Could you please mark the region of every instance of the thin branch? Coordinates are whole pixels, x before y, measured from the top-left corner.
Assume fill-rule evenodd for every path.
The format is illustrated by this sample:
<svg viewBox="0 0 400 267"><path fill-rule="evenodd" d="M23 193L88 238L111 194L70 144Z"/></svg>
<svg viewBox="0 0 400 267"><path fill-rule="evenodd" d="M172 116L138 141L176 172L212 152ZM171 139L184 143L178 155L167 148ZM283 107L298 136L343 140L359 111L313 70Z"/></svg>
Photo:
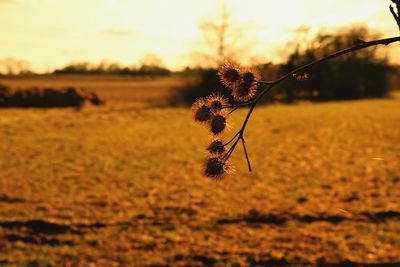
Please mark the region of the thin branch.
<svg viewBox="0 0 400 267"><path fill-rule="evenodd" d="M248 106L252 104L253 104L254 101L251 101L243 103L238 103L226 105L222 107L223 109L228 108L236 108Z"/></svg>
<svg viewBox="0 0 400 267"><path fill-rule="evenodd" d="M242 137L239 138L241 139L244 151L248 166L249 172L253 171L252 170L251 164L249 159L245 143L245 139Z"/></svg>
<svg viewBox="0 0 400 267"><path fill-rule="evenodd" d="M235 139L240 133L240 131L238 131L233 138L231 138L228 142L223 145L226 146L233 142Z"/></svg>
<svg viewBox="0 0 400 267"><path fill-rule="evenodd" d="M275 82L273 81L257 81L258 84L265 85L271 85Z"/></svg>
<svg viewBox="0 0 400 267"><path fill-rule="evenodd" d="M233 109L228 112L228 115L232 114L232 113L238 109L240 107L234 107Z"/></svg>
<svg viewBox="0 0 400 267"><path fill-rule="evenodd" d="M396 4L397 11L397 15L392 5L390 5L390 11L394 18L399 28L400 31L400 0L392 0L392 2Z"/></svg>
<svg viewBox="0 0 400 267"><path fill-rule="evenodd" d="M241 138L237 138L231 147L226 153L223 157L222 155L222 159L226 161L227 160L229 159L235 149L237 144L240 139Z"/></svg>
<svg viewBox="0 0 400 267"><path fill-rule="evenodd" d="M400 36L396 37L375 40L367 42L361 42L349 48L341 50L325 57L314 61L310 63L300 67L279 78L272 83L269 87L267 86L255 100L251 107L249 111L242 127L242 131L244 132L248 119L257 103L275 86L278 84L291 77L295 74L299 72L303 72L315 66L324 62L340 56L366 48L379 45L388 45L392 43L400 41Z"/></svg>
<svg viewBox="0 0 400 267"><path fill-rule="evenodd" d="M360 42L355 45L352 47L345 49L339 51L318 60L316 60L310 63L296 69L292 71L278 79L273 82L272 86L276 85L281 82L292 76L300 72L304 72L306 70L310 69L314 66L337 57L369 47L375 46L378 45L388 45L391 43L400 41L400 36L396 37L382 39L366 42ZM255 102L256 102L260 101L256 99ZM262 96L265 94L261 94Z"/></svg>

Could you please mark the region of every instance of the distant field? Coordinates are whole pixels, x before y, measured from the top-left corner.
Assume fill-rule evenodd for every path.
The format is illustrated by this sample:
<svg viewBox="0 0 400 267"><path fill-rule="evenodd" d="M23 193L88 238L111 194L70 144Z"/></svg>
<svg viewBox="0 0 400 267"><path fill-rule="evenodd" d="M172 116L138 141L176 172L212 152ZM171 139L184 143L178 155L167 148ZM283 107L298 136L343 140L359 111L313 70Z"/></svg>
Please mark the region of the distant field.
<svg viewBox="0 0 400 267"><path fill-rule="evenodd" d="M134 104L155 101L161 92L167 93L166 84L175 85L183 82L176 78L146 81L130 80L113 82L111 77L71 79L15 80L0 81L18 86L39 84L85 86L98 90L112 103L104 107L90 107L82 109L0 109L0 266L283 266L400 266L400 98L314 104L265 106L257 108L248 126L247 143L254 170L249 174L240 147L234 154L233 160L237 173L217 183L201 176L201 165L205 156L204 147L209 140L207 130L193 123L189 108L144 107ZM241 109L232 115L233 126L239 127L246 111ZM135 87L143 93L131 94Z"/></svg>
<svg viewBox="0 0 400 267"><path fill-rule="evenodd" d="M27 88L36 86L43 87L60 88L70 86L95 90L101 97L114 104L147 105L157 105L164 104L172 89L193 81L195 77L183 77L178 75L174 75L163 77L140 77L128 76L106 75L66 75L34 76L23 77L0 77L0 82L14 88Z"/></svg>

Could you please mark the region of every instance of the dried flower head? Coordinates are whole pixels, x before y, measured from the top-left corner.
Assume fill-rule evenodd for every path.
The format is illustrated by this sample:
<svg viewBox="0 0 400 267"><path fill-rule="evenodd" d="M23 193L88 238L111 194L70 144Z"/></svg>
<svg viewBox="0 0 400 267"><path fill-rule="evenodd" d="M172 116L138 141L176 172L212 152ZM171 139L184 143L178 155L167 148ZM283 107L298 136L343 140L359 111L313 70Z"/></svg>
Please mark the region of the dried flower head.
<svg viewBox="0 0 400 267"><path fill-rule="evenodd" d="M259 81L261 77L261 75L259 71L253 68L246 68L243 72L241 76L241 80L239 85L233 90L232 94L235 100L239 102L245 102L251 100L254 96L256 92L257 88L257 81Z"/></svg>
<svg viewBox="0 0 400 267"><path fill-rule="evenodd" d="M207 148L207 149L211 154L222 155L224 152L225 154L226 149L223 142L219 139L216 139L211 142L211 143Z"/></svg>
<svg viewBox="0 0 400 267"><path fill-rule="evenodd" d="M211 156L213 157L208 158L205 163L204 166L204 174L209 177L212 178L216 179L220 179L222 178L224 174L228 174L233 172L233 168L231 164L227 161L221 159L217 157Z"/></svg>
<svg viewBox="0 0 400 267"><path fill-rule="evenodd" d="M211 108L204 99L198 99L197 101L193 103L192 108L193 114L194 112L194 120L201 123L206 122L212 119L213 115Z"/></svg>
<svg viewBox="0 0 400 267"><path fill-rule="evenodd" d="M230 62L227 62L220 66L218 71L218 75L222 84L227 88L231 90L233 90L239 85L241 73L241 67L238 65L234 63Z"/></svg>
<svg viewBox="0 0 400 267"><path fill-rule="evenodd" d="M227 119L221 114L219 114L212 118L210 125L211 132L215 135L219 134L220 133L226 128L227 124Z"/></svg>
<svg viewBox="0 0 400 267"><path fill-rule="evenodd" d="M255 68L247 68L243 70L242 74L242 78L245 83L248 83L251 84L261 80L261 74L259 70Z"/></svg>
<svg viewBox="0 0 400 267"><path fill-rule="evenodd" d="M217 95L213 94L208 97L207 98L207 104L211 109L212 112L217 114L221 112L224 109L222 108L228 104L228 100L222 96L221 95Z"/></svg>
<svg viewBox="0 0 400 267"><path fill-rule="evenodd" d="M252 99L256 93L257 85L241 82L237 89L232 92L232 95L235 100L239 102L246 102Z"/></svg>

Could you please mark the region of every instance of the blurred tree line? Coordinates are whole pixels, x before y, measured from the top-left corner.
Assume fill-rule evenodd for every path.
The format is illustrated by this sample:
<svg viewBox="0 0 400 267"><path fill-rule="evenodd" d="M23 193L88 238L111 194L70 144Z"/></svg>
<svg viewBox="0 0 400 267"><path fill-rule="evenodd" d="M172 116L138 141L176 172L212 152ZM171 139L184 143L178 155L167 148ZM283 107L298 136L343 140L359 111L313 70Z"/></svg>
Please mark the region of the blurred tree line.
<svg viewBox="0 0 400 267"><path fill-rule="evenodd" d="M71 64L59 69L56 69L52 74L107 74L130 75L149 75L162 76L170 74L171 72L170 70L164 67L149 65L143 65L137 68L135 67L123 67L117 64L112 64L108 65L100 63L101 64L95 65L91 64L87 62L81 62L79 63L75 63Z"/></svg>
<svg viewBox="0 0 400 267"><path fill-rule="evenodd" d="M11 75L23 75L32 74L31 67L30 63L28 61L24 60L16 59L11 57L8 57L0 59L0 75L4 74Z"/></svg>
<svg viewBox="0 0 400 267"><path fill-rule="evenodd" d="M298 100L306 100L319 101L353 99L377 97L383 97L387 95L390 89L398 89L400 83L399 66L394 66L389 64L386 50L379 47L373 47L353 53L347 54L331 61L323 63L315 67L307 73L299 73L287 82L275 88L271 92L264 101L292 102ZM377 39L379 36L362 27L342 29L334 34L328 34L321 32L304 44L287 48L293 51L288 57L286 62L278 65L270 64L263 64L258 67L262 70L263 80L274 80L288 73L296 68L338 51L353 46L357 41ZM176 93L172 98L174 103L182 102L189 104L200 97L204 97L213 92L220 93L230 98L228 92L219 82L214 68L202 71L197 83L178 89Z"/></svg>
<svg viewBox="0 0 400 267"><path fill-rule="evenodd" d="M130 66L131 67L122 66L117 63L109 61L103 61L98 64L92 64L88 62L83 62L75 63L71 64L59 69L56 69L52 74L107 74L130 75L139 75L162 76L170 74L171 72L170 70L163 66L162 61L156 55L150 54L144 57L140 62L140 67Z"/></svg>
<svg viewBox="0 0 400 267"><path fill-rule="evenodd" d="M389 65L387 57L384 50L376 46L371 48L358 51L359 52L347 54L329 62L317 66L308 73L300 73L287 83L279 87L275 93L275 97L280 97L289 102L299 99L306 99L323 101L328 100L356 99L374 97L382 97L388 94L389 86L389 75L394 71L393 67ZM285 74L296 68L338 51L348 48L363 40L379 39L378 35L370 33L366 28L353 28L339 31L334 35L320 33L308 44L306 49L302 51L297 49L290 55L286 63L281 66L280 70L281 74ZM268 76L268 66L265 71Z"/></svg>
<svg viewBox="0 0 400 267"><path fill-rule="evenodd" d="M165 67L160 58L154 54L147 54L139 62L138 66L123 66L119 63L107 60L104 60L97 64L85 61L81 62L72 63L66 66L57 69L49 74L107 74L143 76L162 76L171 74L171 71ZM30 63L24 60L20 60L12 58L0 59L0 75L24 75L35 74L31 69Z"/></svg>

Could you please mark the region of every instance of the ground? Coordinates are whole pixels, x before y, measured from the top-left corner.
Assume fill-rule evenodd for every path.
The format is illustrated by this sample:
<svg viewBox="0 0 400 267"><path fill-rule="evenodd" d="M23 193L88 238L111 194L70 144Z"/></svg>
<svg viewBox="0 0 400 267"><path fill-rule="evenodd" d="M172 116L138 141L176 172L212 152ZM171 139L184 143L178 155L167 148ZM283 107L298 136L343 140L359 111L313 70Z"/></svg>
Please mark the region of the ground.
<svg viewBox="0 0 400 267"><path fill-rule="evenodd" d="M165 80L140 81L120 78L99 89L99 93L108 101L104 107L87 106L82 109L0 109L0 265L11 266L276 266L400 266L400 98L311 104L271 105L257 108L251 118L246 135L247 144L254 171L249 173L240 146L232 158L237 172L217 182L202 176L202 164L206 156L205 147L211 138L206 127L193 123L190 109L185 107L173 108L155 104L168 88L180 84ZM243 120L246 110L242 108L232 115L232 129L225 137L232 136ZM21 86L34 83L36 79L26 80L5 79L4 83ZM59 83L61 79L46 77L37 82ZM62 80L62 85L77 82L80 78ZM135 91L136 86L147 90Z"/></svg>

